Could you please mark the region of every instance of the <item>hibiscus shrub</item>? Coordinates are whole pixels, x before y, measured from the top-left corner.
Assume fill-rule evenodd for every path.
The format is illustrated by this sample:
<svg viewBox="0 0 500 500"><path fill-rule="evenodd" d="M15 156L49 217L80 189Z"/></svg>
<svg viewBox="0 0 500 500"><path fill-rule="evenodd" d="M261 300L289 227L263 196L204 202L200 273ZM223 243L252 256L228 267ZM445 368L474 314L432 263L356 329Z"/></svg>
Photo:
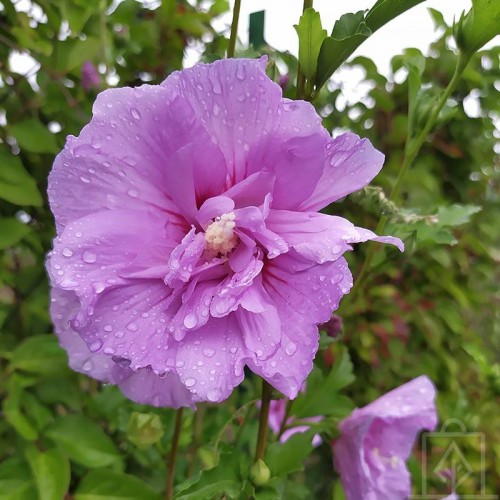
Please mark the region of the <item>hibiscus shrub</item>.
<svg viewBox="0 0 500 500"><path fill-rule="evenodd" d="M369 34L418 2L376 2L376 9L343 16L330 34L322 30L320 13L308 8L298 23L299 59L264 44L262 14L251 17L250 46L236 45L237 59L225 59L230 31L216 31L224 14L230 20L228 1L140 3L135 1L7 2L0 4L0 216L0 500L49 500L103 498L153 499L266 498L404 499L411 495L494 494L500 490L499 448L500 348L496 292L499 194L498 117L499 47L479 50L498 30L498 8L489 0L474 0L474 13L448 27L439 11L429 10L440 34L427 57L415 49L394 48L390 75L381 75L372 60L362 57L344 61ZM479 438L460 441L460 450L473 472L465 478L456 478L441 437L420 432L442 430ZM357 101L349 100L334 69L352 68L369 90ZM458 66L459 76L439 113L432 116ZM205 64L182 70L186 48ZM403 178L397 177L412 151L417 154Z"/></svg>

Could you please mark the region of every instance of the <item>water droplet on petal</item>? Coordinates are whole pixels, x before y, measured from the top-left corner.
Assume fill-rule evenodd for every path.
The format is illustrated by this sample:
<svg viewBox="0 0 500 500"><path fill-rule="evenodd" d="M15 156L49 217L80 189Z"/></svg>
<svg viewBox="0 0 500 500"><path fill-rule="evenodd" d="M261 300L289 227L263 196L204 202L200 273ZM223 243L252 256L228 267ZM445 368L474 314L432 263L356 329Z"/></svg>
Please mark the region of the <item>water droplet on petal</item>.
<svg viewBox="0 0 500 500"><path fill-rule="evenodd" d="M184 324L185 328L190 329L194 328L197 325L198 321L197 317L195 314L191 313L184 318Z"/></svg>
<svg viewBox="0 0 500 500"><path fill-rule="evenodd" d="M130 331L134 332L138 330L138 327L136 323L134 322L130 322L132 323L127 324L126 328Z"/></svg>
<svg viewBox="0 0 500 500"><path fill-rule="evenodd" d="M89 251L85 251L82 256L82 260L87 263L90 264L95 263L97 259L97 257L95 253Z"/></svg>
<svg viewBox="0 0 500 500"><path fill-rule="evenodd" d="M95 352L99 350L102 346L102 341L100 340L96 340L90 344L89 349L91 352Z"/></svg>
<svg viewBox="0 0 500 500"><path fill-rule="evenodd" d="M82 367L83 370L88 372L92 370L93 369L93 365L92 361L89 360L85 362Z"/></svg>
<svg viewBox="0 0 500 500"><path fill-rule="evenodd" d="M131 189L129 190L128 191L128 195L133 198L136 198L138 195L139 194L137 190L135 189Z"/></svg>
<svg viewBox="0 0 500 500"><path fill-rule="evenodd" d="M209 389L207 393L207 399L212 402L219 402L222 397L222 392L219 388L215 387L216 388Z"/></svg>
<svg viewBox="0 0 500 500"><path fill-rule="evenodd" d="M62 254L66 257L71 257L73 255L73 251L72 250L68 248L64 248L62 252Z"/></svg>
<svg viewBox="0 0 500 500"><path fill-rule="evenodd" d="M210 358L214 356L215 354L215 350L211 348L204 348L202 352L205 357Z"/></svg>
<svg viewBox="0 0 500 500"><path fill-rule="evenodd" d="M191 378L187 378L184 383L185 383L185 386L189 388L194 386L197 382L196 379L189 377Z"/></svg>
<svg viewBox="0 0 500 500"><path fill-rule="evenodd" d="M139 120L140 120L141 116L141 115L138 109L132 107L130 111L131 114L134 119Z"/></svg>
<svg viewBox="0 0 500 500"><path fill-rule="evenodd" d="M297 346L294 342L289 342L285 348L285 351L287 355L292 356L297 350Z"/></svg>

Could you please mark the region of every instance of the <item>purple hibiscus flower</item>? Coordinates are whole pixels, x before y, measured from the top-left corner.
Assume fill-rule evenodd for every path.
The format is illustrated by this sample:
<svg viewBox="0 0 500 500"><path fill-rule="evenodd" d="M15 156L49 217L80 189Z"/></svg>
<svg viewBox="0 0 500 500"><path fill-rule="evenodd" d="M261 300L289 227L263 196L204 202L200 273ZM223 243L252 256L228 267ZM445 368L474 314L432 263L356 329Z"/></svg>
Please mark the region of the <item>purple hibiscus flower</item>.
<svg viewBox="0 0 500 500"><path fill-rule="evenodd" d="M268 421L269 426L274 434L279 434L286 416L286 400L281 399L279 400L271 400L270 405ZM301 419L301 421L304 425L293 425L295 418L292 416L286 420L287 429L283 431L280 437L280 442L283 443L287 441L292 436L298 433L303 433L308 431L311 427L306 423L316 423L321 421L324 417L320 416L312 417ZM312 442L313 446L319 446L322 442L322 437L318 434L314 434Z"/></svg>
<svg viewBox="0 0 500 500"><path fill-rule="evenodd" d="M257 60L224 60L174 73L160 85L108 90L96 97L92 119L78 137L69 136L64 150L57 156L49 180L49 197L58 232L47 265L52 287L52 314L61 344L68 352L72 368L104 381L118 384L130 399L162 406L189 406L198 401L222 402L243 379L245 365L287 396L294 399L311 369L318 346L318 324L325 323L353 282L343 255L355 243L372 239L402 245L399 240L389 237L379 238L371 231L356 227L344 219L314 212L367 184L380 171L384 157L366 140L349 133L332 140L310 103L283 99L280 87L266 77L264 58Z"/></svg>
<svg viewBox="0 0 500 500"><path fill-rule="evenodd" d="M356 410L339 424L341 435L334 445L334 462L345 490L347 500L405 500L411 494L411 482L406 463L417 435L423 429L434 430L437 423L437 416L434 402L435 396L435 389L431 381L425 376L421 376L391 391L363 408Z"/></svg>

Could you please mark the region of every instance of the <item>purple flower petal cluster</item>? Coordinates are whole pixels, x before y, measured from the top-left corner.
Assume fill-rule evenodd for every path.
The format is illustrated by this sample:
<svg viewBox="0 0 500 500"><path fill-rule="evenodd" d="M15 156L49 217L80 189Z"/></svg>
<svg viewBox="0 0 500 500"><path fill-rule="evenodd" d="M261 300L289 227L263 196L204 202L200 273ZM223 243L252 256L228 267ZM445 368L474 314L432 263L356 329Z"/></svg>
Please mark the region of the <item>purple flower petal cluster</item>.
<svg viewBox="0 0 500 500"><path fill-rule="evenodd" d="M411 490L410 474L405 466L417 435L423 429L434 430L437 423L437 415L434 402L435 396L435 389L431 381L425 376L421 376L391 391L363 408L356 410L339 424L341 435L334 445L334 458L335 468L339 472L347 500L369 499L374 500L403 500L409 497Z"/></svg>
<svg viewBox="0 0 500 500"><path fill-rule="evenodd" d="M380 171L384 157L366 140L349 133L332 140L311 104L282 98L282 90L265 75L266 60L233 59L193 67L170 75L162 85L108 90L99 94L93 108L93 118L78 137L69 136L64 150L57 156L49 180L49 200L56 220L57 234L47 265L52 287L52 314L61 345L68 351L72 368L103 381L118 384L130 399L159 406L191 406L198 401L222 402L243 379L245 365L287 396L294 399L312 367L318 344L318 324L325 323L353 282L343 254L355 243L372 239L403 246L399 239L380 237L341 218L315 212L367 184Z"/></svg>
<svg viewBox="0 0 500 500"><path fill-rule="evenodd" d="M279 434L286 417L286 400L281 399L279 400L271 400L270 405L268 421L268 425L275 434ZM316 423L321 421L324 417L320 416L312 417L301 419L301 422L305 425L293 425L295 418L292 416L286 420L287 429L283 431L279 439L281 443L286 442L292 436L299 433L303 433L309 431L311 427L306 423ZM318 434L313 435L312 443L314 447L319 446L322 442L322 437Z"/></svg>

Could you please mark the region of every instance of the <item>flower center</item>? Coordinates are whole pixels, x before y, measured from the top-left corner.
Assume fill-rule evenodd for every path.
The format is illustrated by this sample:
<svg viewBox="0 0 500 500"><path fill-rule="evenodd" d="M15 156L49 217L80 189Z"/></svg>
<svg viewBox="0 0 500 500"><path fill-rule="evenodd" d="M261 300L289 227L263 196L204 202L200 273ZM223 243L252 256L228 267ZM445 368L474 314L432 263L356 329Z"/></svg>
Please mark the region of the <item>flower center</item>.
<svg viewBox="0 0 500 500"><path fill-rule="evenodd" d="M235 216L234 212L230 212L217 217L207 228L205 232L206 248L217 254L221 254L225 255L235 248L238 238L234 231L235 224L234 220Z"/></svg>

